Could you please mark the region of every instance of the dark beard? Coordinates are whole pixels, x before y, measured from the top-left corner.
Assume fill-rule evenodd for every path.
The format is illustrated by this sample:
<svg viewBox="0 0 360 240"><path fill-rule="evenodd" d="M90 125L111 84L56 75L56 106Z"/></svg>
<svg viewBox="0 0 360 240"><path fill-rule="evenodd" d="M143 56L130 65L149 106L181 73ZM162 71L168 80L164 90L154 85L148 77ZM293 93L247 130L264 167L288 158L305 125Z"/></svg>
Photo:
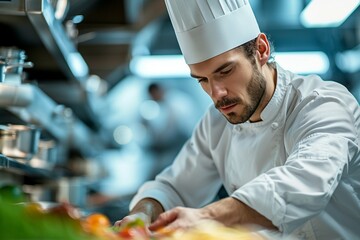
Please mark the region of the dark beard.
<svg viewBox="0 0 360 240"><path fill-rule="evenodd" d="M247 92L250 97L250 104L245 105L240 98L236 98L228 99L230 98L225 98L218 102L217 102L215 106L217 109L223 106L234 104L239 104L244 106L244 113L241 115L239 115L234 112L224 115L230 123L235 124L243 123L249 120L252 115L253 115L260 104L265 92L266 86L266 80L260 72L255 66L253 69L253 75L251 80L247 88Z"/></svg>

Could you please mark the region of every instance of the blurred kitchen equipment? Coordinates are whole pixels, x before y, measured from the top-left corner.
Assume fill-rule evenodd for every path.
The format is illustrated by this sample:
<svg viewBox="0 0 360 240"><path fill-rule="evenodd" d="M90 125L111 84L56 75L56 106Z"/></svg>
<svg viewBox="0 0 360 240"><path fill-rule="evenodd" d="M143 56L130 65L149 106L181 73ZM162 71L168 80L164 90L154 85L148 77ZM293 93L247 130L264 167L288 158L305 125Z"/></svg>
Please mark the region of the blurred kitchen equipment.
<svg viewBox="0 0 360 240"><path fill-rule="evenodd" d="M0 152L4 155L16 159L23 160L26 162L32 158L36 154L38 150L38 146L41 132L41 129L33 125L17 125L9 124L6 129L2 125L1 147Z"/></svg>
<svg viewBox="0 0 360 240"><path fill-rule="evenodd" d="M5 80L8 82L16 83L20 83L22 82L23 74L23 68L29 68L33 67L33 63L31 62L25 62L26 57L25 52L24 50L19 49L15 47L0 47L0 82L4 82Z"/></svg>
<svg viewBox="0 0 360 240"><path fill-rule="evenodd" d="M67 15L67 14L69 10L70 5L69 0L50 0L50 2L54 9L55 14L55 18L59 20L59 21L63 21Z"/></svg>
<svg viewBox="0 0 360 240"><path fill-rule="evenodd" d="M57 149L56 142L53 140L46 140L40 139L38 146L38 150L36 154L29 162L29 163L32 167L50 170L53 169L57 162Z"/></svg>
<svg viewBox="0 0 360 240"><path fill-rule="evenodd" d="M71 178L62 178L58 181L56 182L58 183L57 200L59 202L67 202L77 207L83 207L87 204L88 184L89 184L87 179L80 177L73 177Z"/></svg>
<svg viewBox="0 0 360 240"><path fill-rule="evenodd" d="M13 68L16 69L22 68L24 67L28 68L33 67L33 64L30 62L25 63L21 64L14 64L10 65L3 60L0 59L0 82L4 82L5 81L5 77L8 70ZM21 75L8 75L12 77L8 77L6 82L19 83L17 84L21 83L22 80Z"/></svg>
<svg viewBox="0 0 360 240"><path fill-rule="evenodd" d="M7 142L12 141L16 138L16 136L15 131L9 129L8 126L2 125L0 125L0 146L1 152L5 145L7 145Z"/></svg>

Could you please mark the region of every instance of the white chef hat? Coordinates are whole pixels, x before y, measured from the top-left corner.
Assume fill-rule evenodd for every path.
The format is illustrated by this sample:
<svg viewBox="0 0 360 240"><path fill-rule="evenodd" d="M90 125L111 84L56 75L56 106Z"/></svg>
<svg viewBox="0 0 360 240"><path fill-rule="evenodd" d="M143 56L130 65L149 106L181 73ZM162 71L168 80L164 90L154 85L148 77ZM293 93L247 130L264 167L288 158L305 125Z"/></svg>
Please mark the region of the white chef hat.
<svg viewBox="0 0 360 240"><path fill-rule="evenodd" d="M169 15L176 34L177 39L187 64L192 64L201 62L225 52L245 43L257 37L260 32L259 27L248 0L165 0Z"/></svg>

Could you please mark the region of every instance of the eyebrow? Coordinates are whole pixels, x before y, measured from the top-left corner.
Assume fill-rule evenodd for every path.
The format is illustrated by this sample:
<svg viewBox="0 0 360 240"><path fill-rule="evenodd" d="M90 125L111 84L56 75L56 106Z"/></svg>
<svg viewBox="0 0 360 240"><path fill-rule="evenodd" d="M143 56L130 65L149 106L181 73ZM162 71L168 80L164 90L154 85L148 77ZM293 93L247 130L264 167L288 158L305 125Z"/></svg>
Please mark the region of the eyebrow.
<svg viewBox="0 0 360 240"><path fill-rule="evenodd" d="M226 63L225 63L219 67L214 71L211 73L213 74L217 73L221 71L230 65L234 63L231 61ZM203 78L200 76L198 76L191 73L190 76L194 78Z"/></svg>

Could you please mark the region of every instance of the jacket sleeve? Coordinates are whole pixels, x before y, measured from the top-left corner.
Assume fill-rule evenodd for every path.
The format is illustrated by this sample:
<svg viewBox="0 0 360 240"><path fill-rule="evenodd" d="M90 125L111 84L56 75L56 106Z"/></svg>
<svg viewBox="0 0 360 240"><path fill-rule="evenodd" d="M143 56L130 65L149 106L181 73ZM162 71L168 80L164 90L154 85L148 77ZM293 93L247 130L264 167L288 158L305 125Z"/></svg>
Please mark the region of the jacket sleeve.
<svg viewBox="0 0 360 240"><path fill-rule="evenodd" d="M196 127L192 136L185 144L175 159L173 164L160 173L153 181L146 182L139 190L133 199L130 205L131 210L137 202L146 197L155 198L161 203L166 211L176 206L201 207L212 201L221 185L220 178L215 165L211 157L209 139L209 134L211 134L210 122L212 117L209 111Z"/></svg>
<svg viewBox="0 0 360 240"><path fill-rule="evenodd" d="M288 122L285 128L285 145L288 152L288 158L283 166L276 167L261 175L235 191L232 196L240 200L271 220L283 233L290 233L311 218L318 214L326 207L339 183L348 173L350 168L360 168L358 137L359 132L358 121L358 114L351 110L356 108L345 105L340 98L322 97L315 92L312 97L306 100L292 113L294 120ZM353 100L347 103L355 104Z"/></svg>

